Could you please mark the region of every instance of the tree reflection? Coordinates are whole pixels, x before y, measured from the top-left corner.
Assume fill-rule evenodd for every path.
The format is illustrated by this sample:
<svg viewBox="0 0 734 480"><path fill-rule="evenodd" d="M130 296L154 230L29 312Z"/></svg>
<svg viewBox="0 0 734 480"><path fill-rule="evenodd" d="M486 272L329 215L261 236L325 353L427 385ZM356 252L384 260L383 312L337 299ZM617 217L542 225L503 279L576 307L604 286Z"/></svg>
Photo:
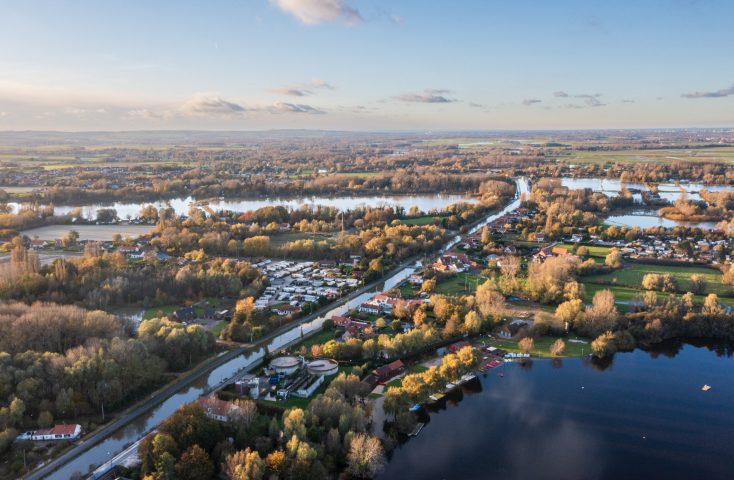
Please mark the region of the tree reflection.
<svg viewBox="0 0 734 480"><path fill-rule="evenodd" d="M523 371L528 372L532 370L533 364L533 360L529 359L523 359L518 362L518 363L520 367Z"/></svg>
<svg viewBox="0 0 734 480"><path fill-rule="evenodd" d="M590 368L601 372L607 370L611 370L613 363L614 355L609 356L600 358L592 355L581 357L582 365L586 368Z"/></svg>
<svg viewBox="0 0 734 480"><path fill-rule="evenodd" d="M563 363L562 359L558 358L555 358L551 359L550 364L551 368L555 370L564 368L563 367Z"/></svg>

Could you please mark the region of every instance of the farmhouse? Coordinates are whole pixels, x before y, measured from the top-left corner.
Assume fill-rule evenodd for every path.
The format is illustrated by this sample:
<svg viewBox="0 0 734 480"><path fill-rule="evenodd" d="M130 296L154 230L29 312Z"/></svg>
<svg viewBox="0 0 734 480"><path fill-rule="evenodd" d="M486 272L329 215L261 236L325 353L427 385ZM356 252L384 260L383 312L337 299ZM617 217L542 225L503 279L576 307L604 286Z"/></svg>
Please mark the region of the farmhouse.
<svg viewBox="0 0 734 480"><path fill-rule="evenodd" d="M377 305L368 303L364 303L359 306L358 309L359 312L364 312L372 314L379 314L381 308Z"/></svg>
<svg viewBox="0 0 734 480"><path fill-rule="evenodd" d="M36 430L31 436L31 441L50 442L77 439L80 435L82 430L81 425L75 424L70 425L56 425L52 428Z"/></svg>
<svg viewBox="0 0 734 480"><path fill-rule="evenodd" d="M282 316L284 315L288 315L300 312L301 311L300 307L293 305L284 305L280 307L279 307L277 311L277 314Z"/></svg>
<svg viewBox="0 0 734 480"><path fill-rule="evenodd" d="M197 318L196 311L191 307L187 307L182 309L175 311L173 315L175 319L181 322L196 318Z"/></svg>
<svg viewBox="0 0 734 480"><path fill-rule="evenodd" d="M223 422L227 422L231 421L231 417L233 410L239 408L231 403L233 402L220 400L214 397L209 397L199 396L198 403L204 408L206 415L210 418Z"/></svg>

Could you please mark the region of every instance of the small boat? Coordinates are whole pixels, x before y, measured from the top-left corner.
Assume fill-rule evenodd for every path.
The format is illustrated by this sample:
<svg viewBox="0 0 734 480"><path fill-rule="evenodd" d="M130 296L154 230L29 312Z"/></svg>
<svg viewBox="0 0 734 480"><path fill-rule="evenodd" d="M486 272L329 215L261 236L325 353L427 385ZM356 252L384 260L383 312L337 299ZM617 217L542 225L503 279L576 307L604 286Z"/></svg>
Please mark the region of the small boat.
<svg viewBox="0 0 734 480"><path fill-rule="evenodd" d="M480 368L477 370L482 373L484 373L487 371L485 370L486 369Z"/></svg>
<svg viewBox="0 0 734 480"><path fill-rule="evenodd" d="M414 412L419 410L420 408L420 404L418 404L414 406L409 409L409 411L413 411Z"/></svg>
<svg viewBox="0 0 734 480"><path fill-rule="evenodd" d="M705 386L701 389L704 391L709 391L707 390L711 389L711 387L707 385L703 385Z"/></svg>
<svg viewBox="0 0 734 480"><path fill-rule="evenodd" d="M499 377L503 377L504 375L501 373L498 374Z"/></svg>
<svg viewBox="0 0 734 480"><path fill-rule="evenodd" d="M456 385L451 383L447 383L445 388L447 389L445 390L450 390L456 387Z"/></svg>

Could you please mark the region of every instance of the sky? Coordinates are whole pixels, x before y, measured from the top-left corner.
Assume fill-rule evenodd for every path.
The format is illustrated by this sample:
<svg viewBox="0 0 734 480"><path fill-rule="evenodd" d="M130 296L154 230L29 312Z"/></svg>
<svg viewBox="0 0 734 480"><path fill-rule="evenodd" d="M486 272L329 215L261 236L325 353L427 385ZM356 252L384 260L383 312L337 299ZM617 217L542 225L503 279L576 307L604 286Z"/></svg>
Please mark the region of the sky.
<svg viewBox="0 0 734 480"><path fill-rule="evenodd" d="M602 3L585 0L340 0L138 1L112 2L84 1L0 0L0 130L59 130L64 131L196 129L215 130L319 129L365 131L396 131L679 128L734 128L734 2L727 0L610 0Z"/></svg>

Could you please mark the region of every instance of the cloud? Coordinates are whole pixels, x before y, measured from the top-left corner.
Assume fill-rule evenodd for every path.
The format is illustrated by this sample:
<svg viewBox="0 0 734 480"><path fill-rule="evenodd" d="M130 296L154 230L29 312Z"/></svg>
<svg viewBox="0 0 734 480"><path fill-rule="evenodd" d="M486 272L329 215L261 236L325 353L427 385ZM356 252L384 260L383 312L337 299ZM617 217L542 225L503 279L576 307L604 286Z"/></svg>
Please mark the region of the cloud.
<svg viewBox="0 0 734 480"><path fill-rule="evenodd" d="M325 81L315 78L313 79L312 80L312 86L315 88L325 88L331 90L336 90L339 88L338 87L331 85Z"/></svg>
<svg viewBox="0 0 734 480"><path fill-rule="evenodd" d="M144 109L135 110L129 111L127 117L122 118L129 119L155 120L159 120L165 117L164 115Z"/></svg>
<svg viewBox="0 0 734 480"><path fill-rule="evenodd" d="M0 112L0 117L4 117L8 115L6 112Z"/></svg>
<svg viewBox="0 0 734 480"><path fill-rule="evenodd" d="M554 92L554 96L557 97L568 97L569 95L561 91L556 91L558 92Z"/></svg>
<svg viewBox="0 0 734 480"><path fill-rule="evenodd" d="M469 105L471 107L475 107L479 108L483 107L483 105L472 102L470 102Z"/></svg>
<svg viewBox="0 0 734 480"><path fill-rule="evenodd" d="M428 88L430 89L425 89L424 92L430 94L434 95L451 93L451 91L447 89L432 89Z"/></svg>
<svg viewBox="0 0 734 480"><path fill-rule="evenodd" d="M529 106L535 103L540 103L541 101L542 100L532 99L526 99L522 102L525 106Z"/></svg>
<svg viewBox="0 0 734 480"><path fill-rule="evenodd" d="M454 102L457 100L447 99L441 95L427 94L420 94L408 93L400 95L391 97L396 100L409 103L449 103Z"/></svg>
<svg viewBox="0 0 734 480"><path fill-rule="evenodd" d="M576 108L583 108L583 107L573 104L567 103L563 105L565 106L563 107L571 109Z"/></svg>
<svg viewBox="0 0 734 480"><path fill-rule="evenodd" d="M339 20L343 21L345 25L349 26L358 24L365 21L356 8L352 6L349 0L270 0L271 3L275 5L283 11L292 15L305 25L318 25L326 22L333 23Z"/></svg>
<svg viewBox="0 0 734 480"><path fill-rule="evenodd" d="M633 103L636 101L634 100L621 100L622 103Z"/></svg>
<svg viewBox="0 0 734 480"><path fill-rule="evenodd" d="M66 109L66 113L77 114L81 114L85 113L85 110L71 107L67 107Z"/></svg>
<svg viewBox="0 0 734 480"><path fill-rule="evenodd" d="M656 100L661 100L665 97L657 97Z"/></svg>
<svg viewBox="0 0 734 480"><path fill-rule="evenodd" d="M601 95L602 94L598 93L594 95L583 94L579 95L575 95L576 98L582 98L586 99L586 105L592 107L606 106L607 105L601 103L598 99Z"/></svg>
<svg viewBox="0 0 734 480"><path fill-rule="evenodd" d="M726 89L722 89L715 92L703 92L693 91L687 94L682 94L681 97L688 98L712 98L725 97L734 94L734 85L731 87Z"/></svg>
<svg viewBox="0 0 734 480"><path fill-rule="evenodd" d="M585 18L585 22L587 26L597 29L604 29L602 21L598 17L592 16L588 16Z"/></svg>
<svg viewBox="0 0 734 480"><path fill-rule="evenodd" d="M95 110L95 113L108 113L104 110L106 109L99 109Z"/></svg>
<svg viewBox="0 0 734 480"><path fill-rule="evenodd" d="M279 87L270 89L266 91L280 95L301 97L313 94L313 89L322 89L337 90L338 88L321 79L313 78L311 84L300 82L292 86Z"/></svg>
<svg viewBox="0 0 734 480"><path fill-rule="evenodd" d="M202 96L198 96L186 102L180 109L184 114L195 115L226 115L239 114L245 111L245 108L235 103L230 102L217 97L210 98Z"/></svg>
<svg viewBox="0 0 734 480"><path fill-rule="evenodd" d="M312 107L308 105L299 104L295 104L280 102L275 102L268 110L272 113L278 114L283 113L311 114L326 114L326 112L317 108Z"/></svg>
<svg viewBox="0 0 734 480"><path fill-rule="evenodd" d="M356 113L358 114L365 113L369 113L367 109L364 106L356 105L349 108L348 111L352 113Z"/></svg>
<svg viewBox="0 0 734 480"><path fill-rule="evenodd" d="M392 14L391 19L392 23L398 25L402 25L404 22L404 20L400 17L393 15Z"/></svg>
<svg viewBox="0 0 734 480"><path fill-rule="evenodd" d="M302 97L313 93L309 90L305 89L300 89L292 87L280 87L276 88L269 89L266 91L280 95Z"/></svg>

